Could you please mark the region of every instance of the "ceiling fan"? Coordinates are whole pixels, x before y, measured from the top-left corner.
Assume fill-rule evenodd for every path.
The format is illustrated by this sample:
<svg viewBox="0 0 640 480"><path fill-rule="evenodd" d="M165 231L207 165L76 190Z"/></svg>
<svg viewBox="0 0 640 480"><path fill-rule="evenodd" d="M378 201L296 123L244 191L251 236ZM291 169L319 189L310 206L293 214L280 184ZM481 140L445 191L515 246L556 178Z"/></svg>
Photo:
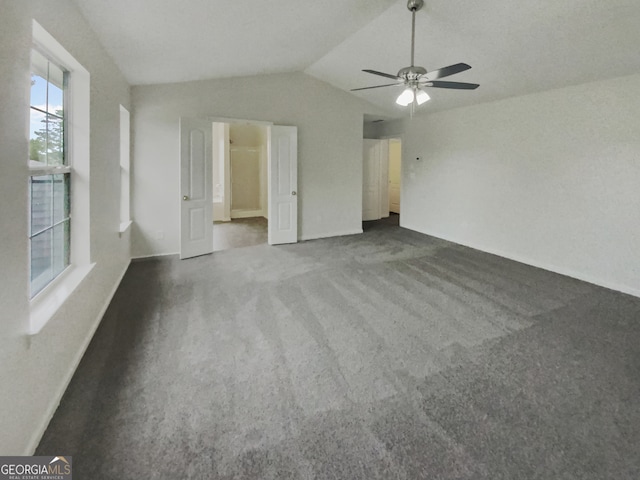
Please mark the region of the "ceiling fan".
<svg viewBox="0 0 640 480"><path fill-rule="evenodd" d="M407 106L411 104L413 108L424 103L431 98L423 88L428 87L469 90L476 89L479 84L445 81L441 81L437 79L460 73L472 67L462 62L429 72L423 67L414 65L415 35L415 13L422 8L425 0L408 0L407 7L412 13L411 61L411 66L403 68L395 75L368 69L362 71L395 80L395 83L353 89L350 91L357 91L392 86L405 86L404 91L396 98L396 103L402 106Z"/></svg>

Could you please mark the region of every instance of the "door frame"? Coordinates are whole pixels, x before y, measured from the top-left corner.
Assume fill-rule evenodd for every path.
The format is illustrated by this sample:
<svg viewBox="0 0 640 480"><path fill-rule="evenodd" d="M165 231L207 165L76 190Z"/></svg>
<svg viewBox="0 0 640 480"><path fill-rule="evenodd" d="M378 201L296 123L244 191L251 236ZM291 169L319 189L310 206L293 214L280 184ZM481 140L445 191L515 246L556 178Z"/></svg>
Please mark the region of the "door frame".
<svg viewBox="0 0 640 480"><path fill-rule="evenodd" d="M381 182L381 145L384 143L379 139L363 139L362 188L362 199L363 197L362 220L366 221L381 219L381 191L382 187ZM374 181L365 184L365 179Z"/></svg>
<svg viewBox="0 0 640 480"><path fill-rule="evenodd" d="M253 120L247 119L216 116L208 116L205 118L213 123L221 123L226 124L228 128L232 124L253 125L267 128L267 142L270 134L269 127L275 124L274 122L268 121ZM231 160L230 155L225 160L225 164L224 168L225 172L225 197L224 214L228 221L232 221L232 216L231 201L232 197L231 172ZM269 191L269 185L267 185L267 191L266 196L267 206L264 210L268 209ZM267 164L269 164L268 151L267 153Z"/></svg>
<svg viewBox="0 0 640 480"><path fill-rule="evenodd" d="M403 202L402 201L402 187L403 181L402 181L404 169L403 166L403 154L404 150L402 147L402 140L401 136L391 136L393 137L384 138L389 141L389 148L391 148L391 144L394 139L400 142L400 148L401 152L400 159L400 168L399 191L399 197L400 195L399 202L400 200L398 215L400 215L402 207ZM389 160L391 158L389 155Z"/></svg>
<svg viewBox="0 0 640 480"><path fill-rule="evenodd" d="M224 212L225 221L231 221L232 217L231 198L232 198L231 165L230 150L225 157L225 162L224 169L225 173L224 188L225 193ZM251 125L263 127L267 130L267 136L266 140L268 145L270 133L269 127L275 124L269 121L257 121L244 119L220 117L205 117L213 123L220 123L226 125L225 130L228 138L229 132L229 128L232 124ZM269 187L267 184L267 191L265 195L263 212L268 210L269 192ZM267 161L267 172L269 167L269 154L267 145L266 149ZM261 170L261 177L263 172Z"/></svg>
<svg viewBox="0 0 640 480"><path fill-rule="evenodd" d="M398 214L400 217L400 222L402 222L402 217L401 213L404 200L403 197L403 181L405 174L405 158L404 138L404 134L396 134L392 135L387 135L379 137L380 140L399 140L401 144L401 159L400 164L401 164L400 187L400 208L399 206L400 213Z"/></svg>
<svg viewBox="0 0 640 480"><path fill-rule="evenodd" d="M227 117L212 115L199 117L192 117L208 121L212 128L213 122L232 124L246 124L267 127L267 137L269 144L271 140L271 126L278 126L272 121L254 120L231 117ZM270 182L268 182L267 191L267 203L269 204L271 196L271 189ZM209 163L209 174L212 175L212 170L213 166L212 161L212 156L209 156L207 160ZM267 171L270 171L271 167L271 156L268 150L267 165ZM299 226L295 229L297 230L296 241L299 241ZM213 212L211 215L211 226L213 229ZM178 220L180 226L182 219L182 213ZM182 254L182 241L180 244L180 251ZM296 165L298 165L297 156L296 154ZM295 190L298 190L297 185Z"/></svg>

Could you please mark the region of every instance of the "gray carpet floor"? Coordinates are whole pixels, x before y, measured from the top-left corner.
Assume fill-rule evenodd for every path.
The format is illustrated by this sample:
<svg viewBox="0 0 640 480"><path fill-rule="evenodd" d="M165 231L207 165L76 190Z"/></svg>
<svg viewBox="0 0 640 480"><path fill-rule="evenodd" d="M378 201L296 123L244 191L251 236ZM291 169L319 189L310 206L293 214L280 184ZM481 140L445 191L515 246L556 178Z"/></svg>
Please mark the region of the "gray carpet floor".
<svg viewBox="0 0 640 480"><path fill-rule="evenodd" d="M258 245L267 243L268 237L267 227L268 227L267 219L263 217L252 217L250 218L234 219L229 222L214 222L213 229L213 233L214 251L220 251L235 248L239 248Z"/></svg>
<svg viewBox="0 0 640 480"><path fill-rule="evenodd" d="M640 479L640 299L398 228L388 222L367 224L364 234L275 247L263 245L231 250L184 261L167 258L132 263L37 450L37 455L72 454L75 479L475 479Z"/></svg>

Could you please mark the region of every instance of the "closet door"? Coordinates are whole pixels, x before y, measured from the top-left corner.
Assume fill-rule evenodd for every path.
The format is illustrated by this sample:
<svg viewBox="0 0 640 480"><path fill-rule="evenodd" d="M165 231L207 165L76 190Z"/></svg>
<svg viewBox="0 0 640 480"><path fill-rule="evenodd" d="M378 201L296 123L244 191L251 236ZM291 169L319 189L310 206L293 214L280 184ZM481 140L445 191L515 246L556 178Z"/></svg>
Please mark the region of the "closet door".
<svg viewBox="0 0 640 480"><path fill-rule="evenodd" d="M363 201L363 221L379 219L380 202L379 187L379 149L377 140L371 140L365 139L363 150L363 185L362 189Z"/></svg>
<svg viewBox="0 0 640 480"><path fill-rule="evenodd" d="M389 142L388 138L383 140L379 140L379 185L380 199L379 203L380 209L380 218L384 218L389 217L389 190L388 186L389 180Z"/></svg>
<svg viewBox="0 0 640 480"><path fill-rule="evenodd" d="M363 184L362 188L363 200L363 221L374 220L389 216L388 201L388 140L377 140L365 139L363 149Z"/></svg>
<svg viewBox="0 0 640 480"><path fill-rule="evenodd" d="M401 181L401 142L397 139L390 140L389 151L389 211L400 215L400 203Z"/></svg>

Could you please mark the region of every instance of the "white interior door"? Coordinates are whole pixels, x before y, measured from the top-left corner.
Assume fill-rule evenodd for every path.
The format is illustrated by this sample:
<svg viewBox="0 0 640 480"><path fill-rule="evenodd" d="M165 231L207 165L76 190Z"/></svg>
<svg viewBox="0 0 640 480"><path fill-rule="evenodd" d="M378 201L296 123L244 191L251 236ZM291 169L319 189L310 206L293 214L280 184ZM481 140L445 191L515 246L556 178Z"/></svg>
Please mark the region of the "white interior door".
<svg viewBox="0 0 640 480"><path fill-rule="evenodd" d="M380 171L379 148L379 142L376 140L365 139L363 149L363 187L362 191L363 197L363 221L374 220L381 218L380 213Z"/></svg>
<svg viewBox="0 0 640 480"><path fill-rule="evenodd" d="M290 243L296 243L298 238L297 225L297 127L285 126L271 126L269 136L268 199L268 241L270 245Z"/></svg>
<svg viewBox="0 0 640 480"><path fill-rule="evenodd" d="M389 191L388 187L389 175L389 140L385 139L379 141L378 148L379 170L379 192L380 197L379 201L380 213L379 211L380 218L384 218L389 217Z"/></svg>
<svg viewBox="0 0 640 480"><path fill-rule="evenodd" d="M398 139L391 139L389 146L389 211L395 213L400 214L401 165L401 141Z"/></svg>
<svg viewBox="0 0 640 480"><path fill-rule="evenodd" d="M213 195L212 166L213 162L212 153L212 121L194 118L180 118L180 193L181 199L180 258L184 259L213 252L213 240L212 207Z"/></svg>

